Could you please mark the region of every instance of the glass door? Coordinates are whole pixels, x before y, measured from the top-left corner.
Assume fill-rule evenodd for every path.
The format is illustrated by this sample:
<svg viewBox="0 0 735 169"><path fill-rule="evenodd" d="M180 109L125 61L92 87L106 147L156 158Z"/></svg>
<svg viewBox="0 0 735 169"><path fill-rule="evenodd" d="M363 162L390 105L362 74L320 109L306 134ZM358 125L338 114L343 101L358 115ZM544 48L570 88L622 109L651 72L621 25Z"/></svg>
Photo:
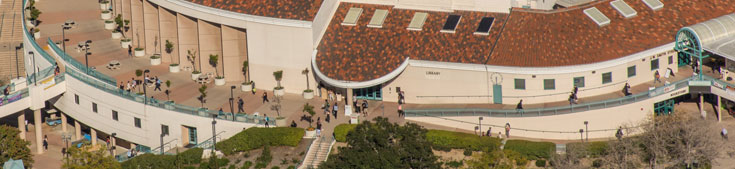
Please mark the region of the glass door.
<svg viewBox="0 0 735 169"><path fill-rule="evenodd" d="M194 145L198 144L197 137L197 129L193 127L189 127L189 144L193 144Z"/></svg>
<svg viewBox="0 0 735 169"><path fill-rule="evenodd" d="M382 100L382 85L378 85L372 87L357 89L353 89L353 93L354 93L357 99L377 100Z"/></svg>

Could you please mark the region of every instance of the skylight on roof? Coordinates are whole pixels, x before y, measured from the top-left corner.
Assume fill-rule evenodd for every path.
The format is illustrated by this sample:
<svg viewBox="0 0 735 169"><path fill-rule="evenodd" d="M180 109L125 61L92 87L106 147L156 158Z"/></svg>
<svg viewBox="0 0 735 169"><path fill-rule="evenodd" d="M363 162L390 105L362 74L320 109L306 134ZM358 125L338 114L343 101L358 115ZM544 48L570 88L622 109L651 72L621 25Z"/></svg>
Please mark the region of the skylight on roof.
<svg viewBox="0 0 735 169"><path fill-rule="evenodd" d="M637 12L632 8L625 2L622 0L614 0L616 1L611 1L610 4L622 15L627 19L633 17L637 15Z"/></svg>
<svg viewBox="0 0 735 169"><path fill-rule="evenodd" d="M474 33L474 34L479 35L489 35L489 32L493 24L495 19L492 17L483 17L478 25L477 29Z"/></svg>
<svg viewBox="0 0 735 169"><path fill-rule="evenodd" d="M366 26L373 28L382 28L382 26L388 14L388 10L382 9L377 9L374 13L368 25Z"/></svg>
<svg viewBox="0 0 735 169"><path fill-rule="evenodd" d="M416 12L413 17L407 29L409 30L416 31L421 31L426 19L428 18L428 13L422 12Z"/></svg>
<svg viewBox="0 0 735 169"><path fill-rule="evenodd" d="M449 15L446 20L445 24L443 26L441 31L439 32L450 33L455 33L456 28L459 23L461 20L461 15Z"/></svg>
<svg viewBox="0 0 735 169"><path fill-rule="evenodd" d="M660 10L661 9L665 6L664 5L660 0L643 0L644 3L650 8L654 11Z"/></svg>
<svg viewBox="0 0 735 169"><path fill-rule="evenodd" d="M610 23L610 19L607 17L602 13L595 7L590 8L586 9L583 12L597 24L599 25L597 26L604 26Z"/></svg>
<svg viewBox="0 0 735 169"><path fill-rule="evenodd" d="M362 8L350 8L344 19L341 25L354 26L356 25L363 10Z"/></svg>

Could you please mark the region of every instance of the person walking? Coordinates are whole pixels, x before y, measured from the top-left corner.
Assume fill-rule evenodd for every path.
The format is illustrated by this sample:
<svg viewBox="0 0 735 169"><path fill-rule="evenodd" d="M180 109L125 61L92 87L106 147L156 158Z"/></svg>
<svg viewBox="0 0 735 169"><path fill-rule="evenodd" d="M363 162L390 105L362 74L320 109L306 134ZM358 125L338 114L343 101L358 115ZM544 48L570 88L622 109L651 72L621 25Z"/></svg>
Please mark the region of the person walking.
<svg viewBox="0 0 735 169"><path fill-rule="evenodd" d="M728 138L728 134L727 136L728 132L726 128L722 128L721 135L723 138L723 139L727 140Z"/></svg>
<svg viewBox="0 0 735 169"><path fill-rule="evenodd" d="M131 90L131 82L129 81L127 81L127 84L125 90L129 93Z"/></svg>
<svg viewBox="0 0 735 169"><path fill-rule="evenodd" d="M654 82L655 85L657 83L655 82L662 83L660 79L661 76L658 70L656 70L654 74L654 79L655 77Z"/></svg>
<svg viewBox="0 0 735 169"><path fill-rule="evenodd" d="M328 114L325 118L325 120L328 124L330 121L330 117Z"/></svg>
<svg viewBox="0 0 735 169"><path fill-rule="evenodd" d="M251 91L254 96L256 93L255 83L253 81L249 81L251 82Z"/></svg>
<svg viewBox="0 0 735 169"><path fill-rule="evenodd" d="M130 44L128 47L128 51L129 57L132 57L132 47Z"/></svg>
<svg viewBox="0 0 735 169"><path fill-rule="evenodd" d="M368 103L367 100L363 100L362 105L362 111L366 113L367 114Z"/></svg>
<svg viewBox="0 0 735 169"><path fill-rule="evenodd" d="M621 128L620 126L615 135L615 137L619 140L621 140L623 136L622 126Z"/></svg>
<svg viewBox="0 0 735 169"><path fill-rule="evenodd" d="M401 117L405 116L404 112L402 108L402 104L399 104L398 107L398 109L397 109L399 117Z"/></svg>
<svg viewBox="0 0 735 169"><path fill-rule="evenodd" d="M516 108L517 112L523 112L523 108L522 101L524 100L521 99L517 105Z"/></svg>
<svg viewBox="0 0 735 169"><path fill-rule="evenodd" d="M29 121L27 119L23 122L25 122L25 131L28 132L29 131L28 129Z"/></svg>
<svg viewBox="0 0 735 169"><path fill-rule="evenodd" d="M43 145L44 149L44 150L48 150L48 139L47 135L44 135Z"/></svg>
<svg viewBox="0 0 735 169"><path fill-rule="evenodd" d="M491 131L492 127L489 127L486 133L486 136L491 137Z"/></svg>
<svg viewBox="0 0 735 169"><path fill-rule="evenodd" d="M155 84L155 86L154 91L159 90L157 91L161 91L161 81L159 80L157 80Z"/></svg>
<svg viewBox="0 0 735 169"><path fill-rule="evenodd" d="M333 104L333 108L332 110L334 118L336 119L338 118L337 114L338 115L339 108L337 103L336 102Z"/></svg>
<svg viewBox="0 0 735 169"><path fill-rule="evenodd" d="M262 99L262 103L270 102L269 101L267 95L267 91L263 93Z"/></svg>
<svg viewBox="0 0 735 169"><path fill-rule="evenodd" d="M244 102L242 98L240 97L238 97L238 113L244 112L244 107L243 109L244 105Z"/></svg>
<svg viewBox="0 0 735 169"><path fill-rule="evenodd" d="M623 90L622 91L625 96L627 96L631 95L631 94L629 90L630 90L630 87L628 83L627 82L624 86Z"/></svg>
<svg viewBox="0 0 735 169"><path fill-rule="evenodd" d="M268 128L269 126L269 117L267 115L263 115L265 116L264 120L265 118L265 127Z"/></svg>
<svg viewBox="0 0 735 169"><path fill-rule="evenodd" d="M511 127L509 123L506 123L505 128L506 134L505 132L506 138L510 138L509 135L509 133L511 129Z"/></svg>

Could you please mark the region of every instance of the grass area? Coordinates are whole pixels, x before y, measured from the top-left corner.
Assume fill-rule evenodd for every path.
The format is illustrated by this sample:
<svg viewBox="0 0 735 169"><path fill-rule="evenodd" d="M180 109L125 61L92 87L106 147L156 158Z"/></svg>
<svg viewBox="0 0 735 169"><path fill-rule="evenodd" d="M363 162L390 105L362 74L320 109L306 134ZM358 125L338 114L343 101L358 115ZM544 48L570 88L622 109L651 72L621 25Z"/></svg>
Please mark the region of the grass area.
<svg viewBox="0 0 735 169"><path fill-rule="evenodd" d="M432 143L435 149L439 150L460 149L475 151L484 151L489 152L498 149L501 144L499 138L489 137L483 137L472 134L439 130L429 130L426 135L428 141Z"/></svg>
<svg viewBox="0 0 735 169"><path fill-rule="evenodd" d="M283 127L269 128L260 128L252 127L237 134L228 139L217 143L216 146L223 154L228 155L239 152L247 151L260 148L267 144L271 146L289 146L294 147L298 145L304 135L305 131L300 128Z"/></svg>
<svg viewBox="0 0 735 169"><path fill-rule="evenodd" d="M336 141L341 142L346 142L346 137L348 133L349 132L353 130L358 125L356 124L340 124L334 128L334 133Z"/></svg>
<svg viewBox="0 0 735 169"><path fill-rule="evenodd" d="M124 169L153 168L164 169L171 169L186 166L190 166L198 164L202 161L201 157L202 155L203 149L199 148L193 148L180 153L177 155L164 155L144 154L136 157L124 162L121 164Z"/></svg>
<svg viewBox="0 0 735 169"><path fill-rule="evenodd" d="M511 150L519 153L524 156L528 159L532 160L541 159L550 159L551 155L555 150L555 144L550 142L537 142L521 140L508 140L504 146L505 150Z"/></svg>
<svg viewBox="0 0 735 169"><path fill-rule="evenodd" d="M567 144L568 150L572 147L578 147L582 146L586 152L587 153L592 157L599 157L604 155L607 154L608 148L608 142L606 141L594 141L596 142L582 143L571 143Z"/></svg>

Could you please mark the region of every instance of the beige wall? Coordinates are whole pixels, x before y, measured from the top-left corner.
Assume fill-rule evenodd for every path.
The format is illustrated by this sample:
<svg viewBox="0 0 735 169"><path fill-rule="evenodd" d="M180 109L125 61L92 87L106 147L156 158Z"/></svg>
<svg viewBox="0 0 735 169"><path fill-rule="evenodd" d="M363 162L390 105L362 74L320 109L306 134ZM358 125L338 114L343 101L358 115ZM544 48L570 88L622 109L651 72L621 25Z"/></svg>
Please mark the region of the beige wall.
<svg viewBox="0 0 735 169"><path fill-rule="evenodd" d="M131 34L129 36L132 40L132 46L135 48L141 47L145 48L145 29L144 25L143 14L142 1L140 0L130 0L131 6L131 26L130 30ZM150 49L146 49L144 50L148 50Z"/></svg>
<svg viewBox="0 0 735 169"><path fill-rule="evenodd" d="M225 75L226 81L240 81L240 82L244 80L243 72L241 70L243 61L247 61L247 44L246 40L247 36L245 30L239 29L234 28L229 26L222 26L222 46L223 68L227 77Z"/></svg>
<svg viewBox="0 0 735 169"><path fill-rule="evenodd" d="M199 19L198 24L198 28L200 55L200 62L202 62L202 73L211 73L216 75L214 76L221 76L223 71L222 70L222 65L223 61L222 56L222 34L219 25L208 22ZM209 64L210 55L217 55L220 57L218 59L217 70Z"/></svg>
<svg viewBox="0 0 735 169"><path fill-rule="evenodd" d="M162 53L161 42L159 30L159 25L158 6L147 1L143 2L144 22L144 26L145 30L144 34L147 35L145 38L146 53L149 56L155 53Z"/></svg>
<svg viewBox="0 0 735 169"><path fill-rule="evenodd" d="M160 43L161 45L160 49L162 50L162 61L167 62L180 63L179 56L178 28L177 26L176 13L173 12L164 8L159 8L158 13L159 11L160 27L160 35L161 39ZM167 40L173 43L173 50L169 53L165 52L165 45Z"/></svg>
<svg viewBox="0 0 735 169"><path fill-rule="evenodd" d="M306 77L300 73L305 68L311 69L310 61L312 52L311 39L311 29L306 29L252 23L247 29L248 33L247 37L249 54L248 55L250 62L250 71L251 78L256 84L257 88L270 90L277 85L272 73L279 70L284 70L282 84L287 92L294 93L301 93L306 87ZM315 84L312 76L310 76L311 84Z"/></svg>
<svg viewBox="0 0 735 169"><path fill-rule="evenodd" d="M117 0L121 2L121 4L123 20L127 20L131 21L131 23L127 26L131 26L129 25L132 24L131 17L131 1L134 1L132 0ZM131 32L129 28L127 31L123 28L124 33L123 31L125 37L130 38L132 39Z"/></svg>
<svg viewBox="0 0 735 169"><path fill-rule="evenodd" d="M182 67L192 67L191 72L195 68L199 71L199 61L200 55L199 51L198 38L198 33L196 20L179 13L177 14L178 34L178 49L174 49L180 53L180 63ZM187 50L191 50L195 52L197 57L194 61L194 65L188 60L187 55Z"/></svg>

